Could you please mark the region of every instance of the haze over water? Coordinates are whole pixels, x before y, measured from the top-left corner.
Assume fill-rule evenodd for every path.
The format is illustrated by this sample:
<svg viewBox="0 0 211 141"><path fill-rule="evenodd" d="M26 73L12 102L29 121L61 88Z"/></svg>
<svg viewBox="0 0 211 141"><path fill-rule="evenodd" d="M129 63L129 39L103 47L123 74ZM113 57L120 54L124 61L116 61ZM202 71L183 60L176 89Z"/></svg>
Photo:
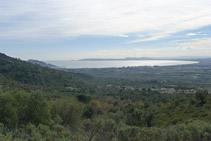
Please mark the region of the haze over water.
<svg viewBox="0 0 211 141"><path fill-rule="evenodd" d="M181 65L194 64L199 62L193 61L184 61L166 60L125 60L123 61L47 61L47 62L63 68L99 68L111 68L126 67L130 67L147 66L168 66Z"/></svg>

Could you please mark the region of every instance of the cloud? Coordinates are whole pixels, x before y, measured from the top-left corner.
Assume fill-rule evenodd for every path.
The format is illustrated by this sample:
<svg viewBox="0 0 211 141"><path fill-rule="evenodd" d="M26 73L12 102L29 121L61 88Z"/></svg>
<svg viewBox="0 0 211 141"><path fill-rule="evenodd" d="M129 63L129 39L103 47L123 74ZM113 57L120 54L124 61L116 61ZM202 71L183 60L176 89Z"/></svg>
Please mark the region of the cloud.
<svg viewBox="0 0 211 141"><path fill-rule="evenodd" d="M189 36L196 36L198 34L194 33L189 33L185 35Z"/></svg>
<svg viewBox="0 0 211 141"><path fill-rule="evenodd" d="M169 34L167 33L155 33L157 34L152 34L148 37L145 37L140 35L137 36L141 38L136 40L135 40L127 42L125 43L131 43L144 42L156 40L158 40L169 36Z"/></svg>
<svg viewBox="0 0 211 141"><path fill-rule="evenodd" d="M12 39L23 38L36 38L75 37L85 35L121 36L126 36L132 33L137 33L137 35L141 35L143 33L148 33L150 36L131 41L131 43L138 42L143 42L162 39L172 34L186 30L194 29L211 24L211 1L205 0L196 1L190 0L173 0L169 1L165 0L93 0L27 0L14 0L16 1L8 0L0 0L0 30L1 28L0 37L3 38L8 38Z"/></svg>

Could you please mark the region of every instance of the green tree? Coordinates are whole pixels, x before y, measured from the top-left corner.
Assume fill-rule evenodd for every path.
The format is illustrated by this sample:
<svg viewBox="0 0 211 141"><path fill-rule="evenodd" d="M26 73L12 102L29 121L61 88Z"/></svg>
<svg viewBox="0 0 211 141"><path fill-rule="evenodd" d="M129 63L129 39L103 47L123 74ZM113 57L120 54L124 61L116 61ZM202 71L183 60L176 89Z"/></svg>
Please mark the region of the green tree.
<svg viewBox="0 0 211 141"><path fill-rule="evenodd" d="M18 125L22 124L26 124L27 122L27 118L26 120L27 116L27 113L28 115L27 110L28 106L29 102L28 103L30 94L22 91L18 91L20 92L16 92L14 95L14 99L15 98L17 102L17 107L16 105L17 109L18 119L19 120Z"/></svg>
<svg viewBox="0 0 211 141"><path fill-rule="evenodd" d="M43 94L39 92L35 92L31 94L28 101L27 115L27 119L29 123L30 122L36 125L41 124L39 123L45 124L49 122L50 118L50 110L48 106L47 102L43 96Z"/></svg>
<svg viewBox="0 0 211 141"><path fill-rule="evenodd" d="M10 128L16 127L14 126L16 125L18 121L17 109L16 105L17 107L17 102L14 97L10 94L9 93L5 93L5 94L0 95L0 122L4 124L6 126Z"/></svg>
<svg viewBox="0 0 211 141"><path fill-rule="evenodd" d="M78 95L77 97L78 101L85 103L87 103L93 99L89 96L85 95L80 94L82 95Z"/></svg>
<svg viewBox="0 0 211 141"><path fill-rule="evenodd" d="M90 119L86 120L83 121L83 125L82 127L86 136L87 136L87 140L90 141L94 140L97 141L110 141L116 137L117 135L117 127L115 121L111 119L95 118L96 119L88 120Z"/></svg>
<svg viewBox="0 0 211 141"><path fill-rule="evenodd" d="M203 106L206 102L206 98L208 95L208 91L204 89L198 89L195 94L195 98L198 106Z"/></svg>
<svg viewBox="0 0 211 141"><path fill-rule="evenodd" d="M69 98L64 99L64 98L52 102L52 106L51 111L53 118L57 118L55 117L60 116L62 119L62 124L65 125L69 126L73 128L80 123L80 121L82 117L84 111L84 107L83 104L73 99Z"/></svg>

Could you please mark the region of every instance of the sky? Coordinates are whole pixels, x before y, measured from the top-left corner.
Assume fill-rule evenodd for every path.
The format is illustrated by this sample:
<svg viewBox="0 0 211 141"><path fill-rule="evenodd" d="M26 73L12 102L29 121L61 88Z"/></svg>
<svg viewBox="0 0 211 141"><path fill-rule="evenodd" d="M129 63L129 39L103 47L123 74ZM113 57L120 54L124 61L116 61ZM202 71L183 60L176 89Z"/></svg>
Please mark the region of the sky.
<svg viewBox="0 0 211 141"><path fill-rule="evenodd" d="M29 59L46 60L72 60L86 58L114 58L137 57L179 57L184 56L207 57L211 57L211 0L0 0L0 52L7 54L7 55L25 60Z"/></svg>

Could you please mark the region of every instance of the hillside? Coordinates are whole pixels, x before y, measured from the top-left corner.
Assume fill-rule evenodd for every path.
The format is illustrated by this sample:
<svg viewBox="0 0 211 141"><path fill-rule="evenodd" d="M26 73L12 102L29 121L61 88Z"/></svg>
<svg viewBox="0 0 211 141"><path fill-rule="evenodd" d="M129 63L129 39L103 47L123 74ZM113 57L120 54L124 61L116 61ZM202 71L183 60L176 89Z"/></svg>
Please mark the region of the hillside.
<svg viewBox="0 0 211 141"><path fill-rule="evenodd" d="M19 88L20 86L23 87L27 87L42 88L50 90L68 88L73 88L78 87L76 88L82 87L86 87L90 85L90 81L94 78L88 75L75 73L70 73L53 69L34 64L18 59L12 58L4 54L0 54L0 76L1 80L0 84L5 86L2 87L4 88L9 86L14 88L14 85Z"/></svg>
<svg viewBox="0 0 211 141"><path fill-rule="evenodd" d="M147 88L140 85L143 81L135 84L140 87L130 87L126 82L131 83L132 77L124 78L122 74L132 75L133 74L141 79L145 77L139 73L133 73L143 68L119 68L119 76L115 76L115 70L95 70L99 75L105 73L109 74L114 78L110 79L118 84L116 85L109 85L100 88L100 83L112 82L111 81L96 77L92 77L86 74L61 71L44 67L0 54L0 141L13 140L56 140L109 141L113 140L120 141L128 141L128 139L135 141L152 141L199 140L211 141L211 96L209 90L193 88L193 91L181 91L170 93L154 88ZM168 73L173 74L177 71L182 70L187 70L187 68L177 68L159 67L159 69L147 68L149 72L155 76ZM205 66L202 69L201 75L210 77L210 65L206 61L199 65ZM193 73L199 74L198 66L187 67L191 70L195 68ZM177 85L181 83L174 80ZM173 78L169 75L165 77ZM121 86L117 85L122 82ZM170 72L173 68L174 72ZM190 78L183 78L188 80ZM159 80L158 78L152 78Z"/></svg>

